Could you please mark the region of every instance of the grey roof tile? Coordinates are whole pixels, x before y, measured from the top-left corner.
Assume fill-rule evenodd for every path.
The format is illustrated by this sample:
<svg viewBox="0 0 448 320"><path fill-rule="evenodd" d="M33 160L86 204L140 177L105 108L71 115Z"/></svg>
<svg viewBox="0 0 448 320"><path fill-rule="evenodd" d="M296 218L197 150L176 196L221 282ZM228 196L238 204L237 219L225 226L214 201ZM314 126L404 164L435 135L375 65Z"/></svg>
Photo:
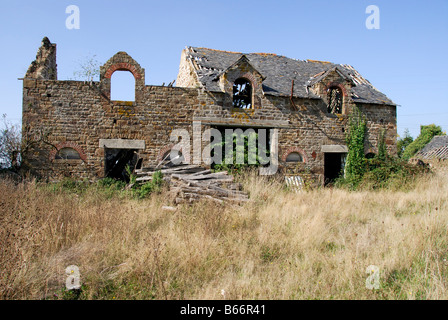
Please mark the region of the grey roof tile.
<svg viewBox="0 0 448 320"><path fill-rule="evenodd" d="M281 96L291 96L292 79L294 83L293 96L301 98L311 98L315 99L320 98L307 89L309 86L322 78L328 70L336 68L345 77L351 80L355 84L351 91L351 96L354 102L393 105L397 105L385 95L376 89L370 82L365 79L351 66L311 60L297 60L274 54L254 53L244 53L223 51L205 48L192 47L188 47L187 53L197 67L196 71L200 81L205 88L210 91L221 91L216 76L223 72L244 55L248 58L253 67L259 71L265 78L262 85L264 93L268 95Z"/></svg>
<svg viewBox="0 0 448 320"><path fill-rule="evenodd" d="M448 145L448 136L434 136L430 142L419 152L422 153L426 153L432 151L430 150L436 149L442 147L447 147Z"/></svg>

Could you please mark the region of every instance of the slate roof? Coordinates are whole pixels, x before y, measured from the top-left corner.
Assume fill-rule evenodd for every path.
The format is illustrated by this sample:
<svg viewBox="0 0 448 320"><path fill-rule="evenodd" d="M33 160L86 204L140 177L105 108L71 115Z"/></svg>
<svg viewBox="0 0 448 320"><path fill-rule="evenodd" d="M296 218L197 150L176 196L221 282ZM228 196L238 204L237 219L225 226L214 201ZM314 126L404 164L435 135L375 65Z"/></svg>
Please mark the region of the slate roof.
<svg viewBox="0 0 448 320"><path fill-rule="evenodd" d="M327 72L335 68L345 77L352 81L354 85L350 94L354 102L359 103L371 103L376 104L397 105L386 96L377 90L369 81L364 78L352 67L348 65L335 64L328 62L309 60L297 60L274 54L260 53L249 53L245 54L236 52L223 51L205 48L191 47L187 47L187 57L189 57L195 66L195 70L200 81L206 90L221 92L218 82L218 75L223 72L244 55L249 59L251 65L265 77L265 79L262 84L264 94L276 96L291 96L292 79L294 82L293 96L303 98L321 99L309 90L309 86L315 83L324 77Z"/></svg>
<svg viewBox="0 0 448 320"><path fill-rule="evenodd" d="M441 159L448 159L448 136L435 136L425 147L416 154L416 157L426 159L434 159L432 158Z"/></svg>

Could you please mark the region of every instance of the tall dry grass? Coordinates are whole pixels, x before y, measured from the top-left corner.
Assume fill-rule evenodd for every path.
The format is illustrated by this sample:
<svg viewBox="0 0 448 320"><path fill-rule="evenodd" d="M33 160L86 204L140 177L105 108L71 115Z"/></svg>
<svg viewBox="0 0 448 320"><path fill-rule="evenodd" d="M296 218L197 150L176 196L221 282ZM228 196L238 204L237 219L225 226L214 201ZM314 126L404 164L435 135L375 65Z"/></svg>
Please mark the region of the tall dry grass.
<svg viewBox="0 0 448 320"><path fill-rule="evenodd" d="M163 210L163 206L169 204L165 193L143 200L105 196L93 187L80 194L52 190L33 181L18 184L8 181L0 181L0 271L0 298L5 299L59 299L68 297L64 290L66 276L65 269L68 265L78 265L83 286L80 299L447 299L448 243L448 180L447 169L442 167L435 174L421 178L411 191L378 191L352 192L336 189L319 189L297 193L286 190L281 183L251 174L244 177L243 182L252 199L243 206L224 206L208 202L178 207L175 212ZM366 289L366 268L371 265L379 267L379 289Z"/></svg>

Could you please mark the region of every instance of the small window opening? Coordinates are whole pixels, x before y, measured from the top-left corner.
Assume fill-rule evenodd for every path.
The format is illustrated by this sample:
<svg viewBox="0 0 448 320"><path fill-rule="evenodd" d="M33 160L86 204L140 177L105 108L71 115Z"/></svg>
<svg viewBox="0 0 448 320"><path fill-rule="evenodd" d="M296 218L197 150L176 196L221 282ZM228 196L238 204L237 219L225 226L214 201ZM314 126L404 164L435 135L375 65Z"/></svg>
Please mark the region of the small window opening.
<svg viewBox="0 0 448 320"><path fill-rule="evenodd" d="M55 157L55 159L76 160L81 159L80 155L75 149L71 148L61 148L57 153Z"/></svg>
<svg viewBox="0 0 448 320"><path fill-rule="evenodd" d="M233 87L233 107L236 108L244 109L248 109L252 108L252 87L249 81L245 79L241 78L235 81Z"/></svg>
<svg viewBox="0 0 448 320"><path fill-rule="evenodd" d="M122 101L135 101L135 79L132 73L128 71L117 71L112 74L111 80L111 100Z"/></svg>
<svg viewBox="0 0 448 320"><path fill-rule="evenodd" d="M303 158L301 154L297 152L293 152L289 154L288 155L286 158L286 162L288 163L292 163L303 162Z"/></svg>
<svg viewBox="0 0 448 320"><path fill-rule="evenodd" d="M327 109L328 113L338 114L342 114L343 97L341 89L337 87L331 87L328 91L328 105Z"/></svg>

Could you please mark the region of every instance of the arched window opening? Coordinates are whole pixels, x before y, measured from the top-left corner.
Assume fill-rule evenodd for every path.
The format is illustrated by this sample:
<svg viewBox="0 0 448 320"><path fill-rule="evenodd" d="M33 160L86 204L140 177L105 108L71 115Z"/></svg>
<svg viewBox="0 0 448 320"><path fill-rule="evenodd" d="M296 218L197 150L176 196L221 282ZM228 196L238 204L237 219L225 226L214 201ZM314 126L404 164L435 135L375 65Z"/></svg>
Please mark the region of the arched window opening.
<svg viewBox="0 0 448 320"><path fill-rule="evenodd" d="M289 163L294 163L303 162L303 158L301 154L297 152L293 152L289 154L288 155L286 158L286 162Z"/></svg>
<svg viewBox="0 0 448 320"><path fill-rule="evenodd" d="M234 82L233 89L233 107L235 108L246 109L251 109L253 104L252 103L252 87L249 81L243 78L239 78Z"/></svg>
<svg viewBox="0 0 448 320"><path fill-rule="evenodd" d="M135 79L133 74L129 71L116 71L112 74L111 81L111 100L122 101L135 101Z"/></svg>
<svg viewBox="0 0 448 320"><path fill-rule="evenodd" d="M343 96L342 91L340 88L336 87L332 87L328 89L328 105L327 109L328 113L339 114L343 113L342 112L343 100Z"/></svg>
<svg viewBox="0 0 448 320"><path fill-rule="evenodd" d="M58 151L55 157L55 159L75 160L81 159L80 155L76 150L72 148L66 147L67 148L63 148Z"/></svg>

